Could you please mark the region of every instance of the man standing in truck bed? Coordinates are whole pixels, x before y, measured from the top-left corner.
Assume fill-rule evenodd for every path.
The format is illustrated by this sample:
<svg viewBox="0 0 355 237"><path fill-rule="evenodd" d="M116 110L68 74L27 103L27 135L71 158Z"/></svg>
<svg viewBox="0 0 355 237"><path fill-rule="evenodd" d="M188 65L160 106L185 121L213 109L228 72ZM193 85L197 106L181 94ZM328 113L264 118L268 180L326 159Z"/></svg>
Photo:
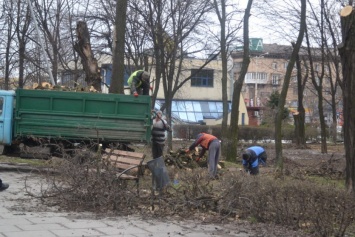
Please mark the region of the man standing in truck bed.
<svg viewBox="0 0 355 237"><path fill-rule="evenodd" d="M136 97L139 95L149 95L149 88L150 90L149 80L150 76L148 72L142 70L138 70L134 72L133 72L128 79L128 85L129 85L131 90L131 94L132 94Z"/></svg>

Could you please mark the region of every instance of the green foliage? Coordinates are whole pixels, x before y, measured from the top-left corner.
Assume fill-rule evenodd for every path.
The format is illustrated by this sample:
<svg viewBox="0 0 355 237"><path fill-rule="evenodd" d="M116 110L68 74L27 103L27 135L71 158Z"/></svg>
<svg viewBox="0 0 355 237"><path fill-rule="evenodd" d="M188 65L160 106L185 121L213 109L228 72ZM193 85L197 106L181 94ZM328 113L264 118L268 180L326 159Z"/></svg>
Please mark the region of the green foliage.
<svg viewBox="0 0 355 237"><path fill-rule="evenodd" d="M279 107L278 106L280 98L280 95L278 91L276 91L271 94L267 103L267 105L271 110L275 110ZM288 118L289 114L289 109L285 107L284 108L282 113L283 113L282 119L284 120Z"/></svg>
<svg viewBox="0 0 355 237"><path fill-rule="evenodd" d="M278 106L280 95L278 91L276 91L271 94L267 103L267 106L271 108L272 109L276 109Z"/></svg>

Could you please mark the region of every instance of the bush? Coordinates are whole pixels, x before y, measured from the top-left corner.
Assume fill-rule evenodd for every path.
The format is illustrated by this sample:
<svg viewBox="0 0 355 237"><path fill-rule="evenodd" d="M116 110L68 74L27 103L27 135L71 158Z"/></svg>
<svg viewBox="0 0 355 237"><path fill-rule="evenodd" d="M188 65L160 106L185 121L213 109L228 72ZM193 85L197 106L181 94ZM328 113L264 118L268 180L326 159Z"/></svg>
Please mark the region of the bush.
<svg viewBox="0 0 355 237"><path fill-rule="evenodd" d="M353 214L355 211L355 206L352 195L343 190L330 185L316 185L310 181L288 180L289 181L255 177L245 180L245 176L226 179L226 186L230 186L230 189L237 191L228 193L221 204L221 208L226 208L225 204L237 214L244 218L250 217L255 219L260 222L272 222L284 226L288 226L294 229L302 229L317 236L344 236L347 228L354 223Z"/></svg>
<svg viewBox="0 0 355 237"><path fill-rule="evenodd" d="M173 126L174 134L174 138L187 139L195 139L198 133L203 132L211 133L212 134L219 138L221 138L222 133L221 129L221 125L216 125L212 126L204 125L178 124ZM275 140L275 128L267 126L239 126L238 135L239 140L251 141L253 142L267 140ZM282 139L284 140L295 141L295 136L294 131L295 127L293 125L285 124L282 127ZM305 140L316 140L319 135L317 128L308 125L305 129Z"/></svg>

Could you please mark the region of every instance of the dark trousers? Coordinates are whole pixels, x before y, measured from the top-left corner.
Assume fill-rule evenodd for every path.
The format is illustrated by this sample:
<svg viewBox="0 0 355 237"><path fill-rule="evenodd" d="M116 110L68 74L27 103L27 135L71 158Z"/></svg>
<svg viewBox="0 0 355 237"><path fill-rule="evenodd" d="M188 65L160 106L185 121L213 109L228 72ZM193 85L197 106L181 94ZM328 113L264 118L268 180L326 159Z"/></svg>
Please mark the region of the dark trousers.
<svg viewBox="0 0 355 237"><path fill-rule="evenodd" d="M250 168L248 169L250 174L252 175L256 175L259 174L259 167L253 167L255 168Z"/></svg>
<svg viewBox="0 0 355 237"><path fill-rule="evenodd" d="M161 144L153 142L152 143L152 151L153 159L158 158L163 156L163 152L165 145L166 144Z"/></svg>

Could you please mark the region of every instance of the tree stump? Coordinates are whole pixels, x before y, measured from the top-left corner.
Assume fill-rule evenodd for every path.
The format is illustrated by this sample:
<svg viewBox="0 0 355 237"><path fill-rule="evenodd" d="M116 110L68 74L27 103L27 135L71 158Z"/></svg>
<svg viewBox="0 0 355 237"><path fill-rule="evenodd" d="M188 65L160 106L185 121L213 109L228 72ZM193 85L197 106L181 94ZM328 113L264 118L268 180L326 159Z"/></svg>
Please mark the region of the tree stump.
<svg viewBox="0 0 355 237"><path fill-rule="evenodd" d="M101 77L97 61L94 57L91 48L90 37L86 22L80 21L78 22L77 23L77 35L78 41L74 44L74 48L75 50L79 55L80 56L82 65L86 75L85 80L89 86L93 86L94 87L96 91L101 91Z"/></svg>

